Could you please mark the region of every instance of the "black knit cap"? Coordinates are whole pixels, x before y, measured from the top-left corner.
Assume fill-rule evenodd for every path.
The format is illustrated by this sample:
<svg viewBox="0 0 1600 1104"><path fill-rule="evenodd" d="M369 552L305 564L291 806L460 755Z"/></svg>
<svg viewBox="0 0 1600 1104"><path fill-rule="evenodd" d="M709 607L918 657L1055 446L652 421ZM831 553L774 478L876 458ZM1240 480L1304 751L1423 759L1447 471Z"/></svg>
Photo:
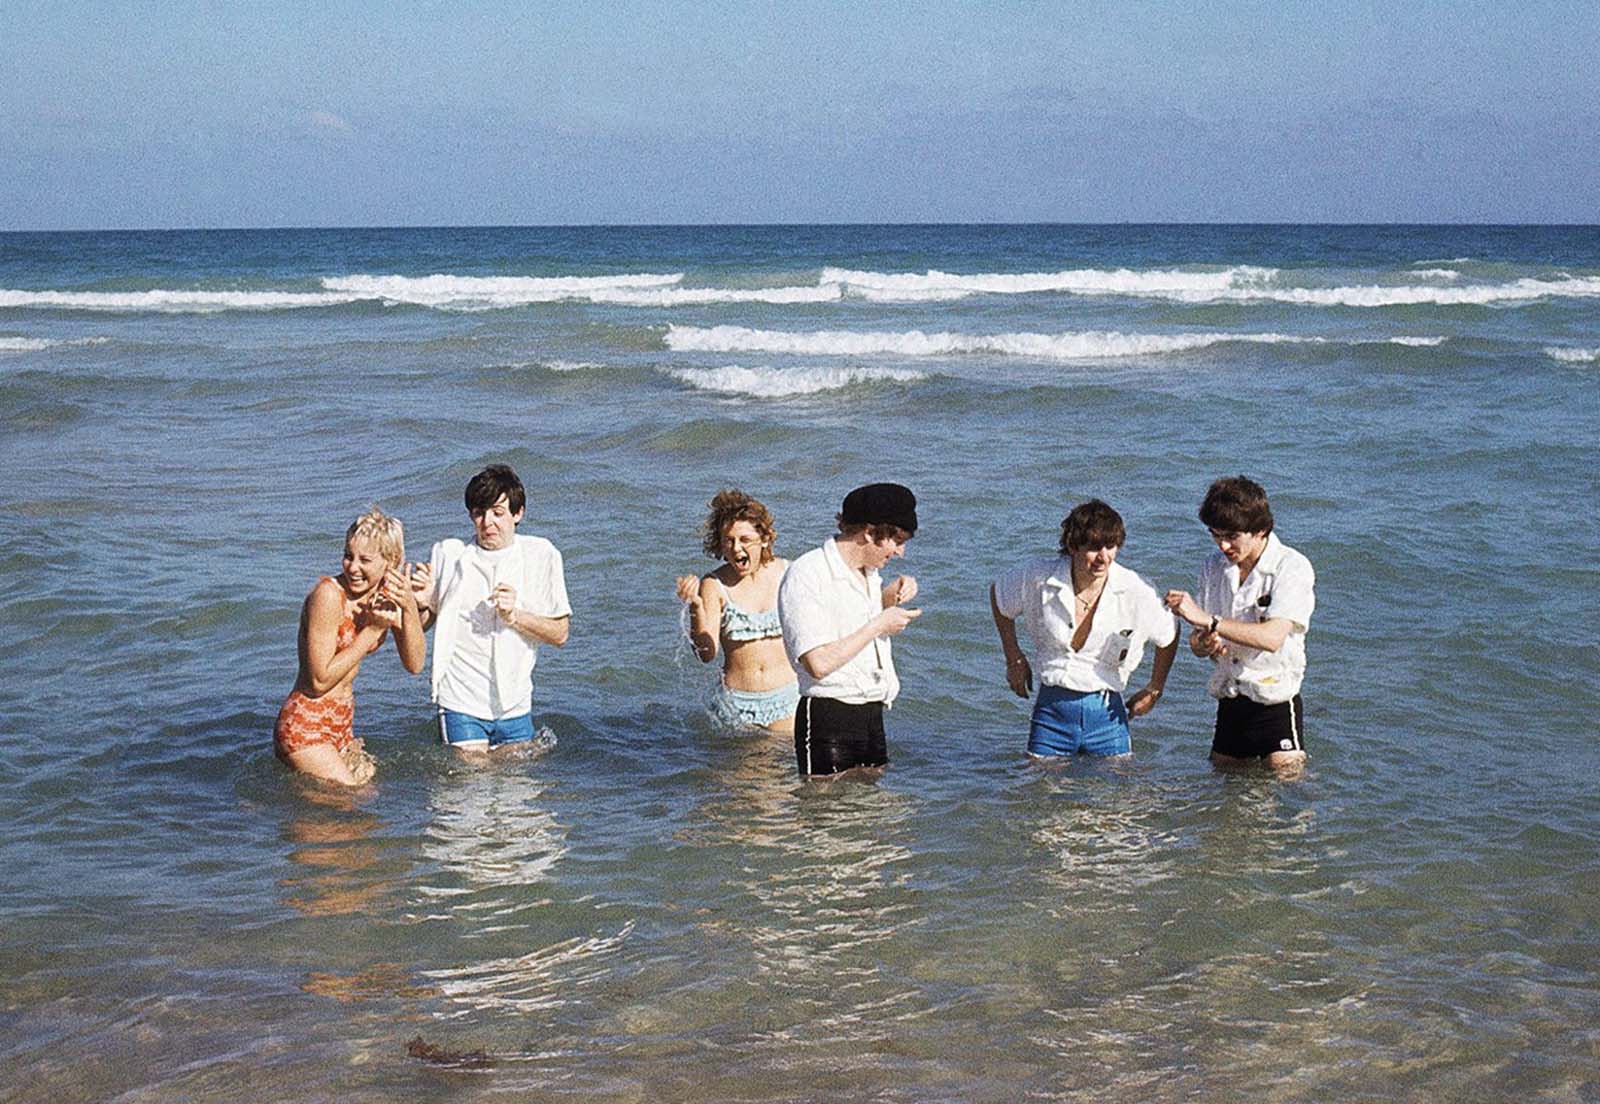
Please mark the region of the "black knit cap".
<svg viewBox="0 0 1600 1104"><path fill-rule="evenodd" d="M893 483L875 483L853 489L844 499L841 514L841 523L848 525L894 525L909 534L915 534L917 528L916 501L914 494L906 487Z"/></svg>

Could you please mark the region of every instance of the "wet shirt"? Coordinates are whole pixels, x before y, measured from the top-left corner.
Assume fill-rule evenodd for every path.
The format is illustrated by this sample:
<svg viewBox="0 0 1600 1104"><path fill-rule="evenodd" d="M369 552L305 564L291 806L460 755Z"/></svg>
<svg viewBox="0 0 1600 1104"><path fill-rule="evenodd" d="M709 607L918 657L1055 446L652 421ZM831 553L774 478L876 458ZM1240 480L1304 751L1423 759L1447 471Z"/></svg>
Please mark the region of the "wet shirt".
<svg viewBox="0 0 1600 1104"><path fill-rule="evenodd" d="M1278 652L1265 652L1228 641L1228 655L1215 658L1208 690L1217 699L1243 696L1264 705L1290 701L1300 690L1306 666L1305 638L1315 604L1313 567L1307 558L1271 534L1254 568L1241 585L1238 568L1219 551L1207 558L1201 570L1196 599L1207 612L1225 618L1258 623L1280 618L1289 620L1293 627Z"/></svg>
<svg viewBox="0 0 1600 1104"><path fill-rule="evenodd" d="M786 653L796 672L801 696L829 698L853 705L875 702L892 703L900 686L893 664L890 637L878 636L840 668L821 679L814 679L798 661L805 653L848 636L883 611L881 575L875 570L865 576L845 563L832 538L821 547L806 553L791 564L779 588L778 609Z"/></svg>
<svg viewBox="0 0 1600 1104"><path fill-rule="evenodd" d="M1070 645L1077 628L1075 595L1071 579L1071 559L1067 555L1027 561L995 580L995 605L1006 618L1024 620L1034 643L1032 665L1040 684L1078 691L1123 690L1141 661L1147 641L1163 648L1176 638L1175 620L1151 585L1133 571L1113 562L1082 650L1074 650Z"/></svg>

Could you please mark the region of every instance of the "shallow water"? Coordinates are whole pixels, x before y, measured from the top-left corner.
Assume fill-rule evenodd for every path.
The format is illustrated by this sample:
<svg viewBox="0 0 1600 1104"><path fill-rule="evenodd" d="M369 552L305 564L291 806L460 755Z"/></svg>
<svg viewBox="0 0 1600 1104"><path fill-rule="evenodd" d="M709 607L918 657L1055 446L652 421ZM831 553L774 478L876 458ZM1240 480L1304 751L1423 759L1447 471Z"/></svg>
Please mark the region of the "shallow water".
<svg viewBox="0 0 1600 1104"><path fill-rule="evenodd" d="M0 235L0 702L6 719L0 751L0 1100L571 1098L590 1100L1593 1099L1600 1094L1596 629L1600 231L1590 228L1062 227L803 227ZM1298 783L1210 770L1203 666L1182 654L1161 707L1135 728L1133 762L1040 768L1022 761L1027 705L1009 695L985 600L988 580L1018 558L1052 546L1060 516L1084 496L1106 496L1129 521L1123 560L1160 586L1187 585L1209 544L1193 510L1211 477L1244 470L1268 485L1281 531L1319 570L1306 693L1311 770ZM488 461L509 461L529 485L529 530L562 547L575 614L570 644L541 652L534 707L557 746L484 769L458 763L435 743L425 693L386 650L359 677L357 727L381 763L376 787L338 795L286 774L270 753L271 722L292 680L297 609L314 576L337 570L343 526L374 499L406 521L411 555L466 529L460 488ZM892 766L878 784L800 785L785 742L716 732L702 709L714 678L682 644L672 577L706 566L693 530L717 487L738 484L770 503L791 557L825 538L844 491L879 478L916 489L923 525L907 556L925 614L896 644L904 694L889 717Z"/></svg>

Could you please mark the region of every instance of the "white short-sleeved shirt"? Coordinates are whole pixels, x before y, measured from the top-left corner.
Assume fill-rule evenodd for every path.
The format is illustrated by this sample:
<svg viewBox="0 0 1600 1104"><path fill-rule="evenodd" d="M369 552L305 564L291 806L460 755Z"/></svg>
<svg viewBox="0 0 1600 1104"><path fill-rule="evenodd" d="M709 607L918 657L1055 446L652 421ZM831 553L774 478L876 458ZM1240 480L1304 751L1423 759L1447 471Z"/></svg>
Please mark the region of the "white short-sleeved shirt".
<svg viewBox="0 0 1600 1104"><path fill-rule="evenodd" d="M1201 571L1197 599L1205 612L1230 619L1259 623L1284 617L1293 627L1278 652L1263 652L1228 640L1228 654L1214 659L1214 670L1207 689L1216 699L1244 696L1263 705L1290 701L1301 689L1306 663L1305 638L1315 604L1313 568L1308 558L1279 541L1276 533L1269 533L1265 549L1241 586L1238 568L1219 551L1206 558Z"/></svg>
<svg viewBox="0 0 1600 1104"><path fill-rule="evenodd" d="M435 637L431 679L433 700L442 707L488 721L520 716L531 711L532 675L537 659L537 646L500 618L487 599L494 586L505 582L517 590L517 608L548 617L571 616L561 554L550 541L540 537L518 534L510 548L492 551L453 538L434 545L431 558L434 582Z"/></svg>
<svg viewBox="0 0 1600 1104"><path fill-rule="evenodd" d="M838 669L822 679L813 679L798 660L812 649L842 639L882 612L882 583L877 570L865 575L846 564L831 537L823 546L803 554L790 565L779 587L778 607L786 654L796 672L801 696L828 698L851 704L877 702L892 703L900 686L892 661L890 637L880 635Z"/></svg>
<svg viewBox="0 0 1600 1104"><path fill-rule="evenodd" d="M1074 651L1070 645L1078 624L1069 555L1024 562L995 580L995 606L1004 617L1025 620L1034 644L1033 665L1040 684L1078 691L1112 690L1121 693L1142 660L1147 640L1163 648L1176 639L1175 621L1151 585L1133 571L1115 562L1110 565L1107 581L1082 650Z"/></svg>

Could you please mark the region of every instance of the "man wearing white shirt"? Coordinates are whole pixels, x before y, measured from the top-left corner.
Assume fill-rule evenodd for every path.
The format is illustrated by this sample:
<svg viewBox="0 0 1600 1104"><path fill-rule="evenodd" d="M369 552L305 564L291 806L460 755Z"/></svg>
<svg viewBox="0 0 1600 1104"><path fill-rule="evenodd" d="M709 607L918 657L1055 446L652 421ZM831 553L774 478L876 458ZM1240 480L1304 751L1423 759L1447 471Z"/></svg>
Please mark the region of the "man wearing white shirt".
<svg viewBox="0 0 1600 1104"><path fill-rule="evenodd" d="M1115 561L1127 536L1121 515L1097 498L1077 505L1062 522L1059 556L1030 560L1001 575L990 588L991 611L1005 655L1008 686L1024 699L1032 691L1033 671L1017 640L1016 619L1025 620L1033 640L1040 687L1030 726L1028 752L1035 757L1131 754L1128 718L1147 714L1161 698L1178 643L1174 620L1153 588L1138 575ZM1147 640L1157 647L1149 683L1124 702L1123 693L1142 659Z"/></svg>
<svg viewBox="0 0 1600 1104"><path fill-rule="evenodd" d="M904 607L917 593L916 579L904 575L884 587L879 571L892 559L901 555L917 528L916 499L909 489L890 482L859 487L847 494L838 517L838 535L793 562L779 587L778 606L786 653L797 674L801 698L795 720L795 747L801 775L829 776L857 768L881 768L888 763L883 715L898 693L899 683L893 664L890 640L921 613Z"/></svg>
<svg viewBox="0 0 1600 1104"><path fill-rule="evenodd" d="M1242 476L1219 479L1210 486L1198 513L1219 548L1203 563L1196 597L1177 589L1166 594L1168 608L1195 628L1190 640L1191 651L1214 662L1209 691L1219 702L1211 758L1221 766L1264 761L1279 772L1294 773L1304 764L1304 709L1300 692L1306 665L1305 638L1315 604L1313 567L1306 557L1278 540L1265 490L1251 479Z"/></svg>
<svg viewBox="0 0 1600 1104"><path fill-rule="evenodd" d="M477 537L471 546L454 537L434 545L429 566L417 570L413 583L424 609L424 624L436 627L431 687L443 741L461 751L478 752L534 739L531 716L532 678L539 643L562 646L568 638L570 612L560 552L547 539L515 533L525 511L525 488L510 467L496 463L471 479L463 497Z"/></svg>

